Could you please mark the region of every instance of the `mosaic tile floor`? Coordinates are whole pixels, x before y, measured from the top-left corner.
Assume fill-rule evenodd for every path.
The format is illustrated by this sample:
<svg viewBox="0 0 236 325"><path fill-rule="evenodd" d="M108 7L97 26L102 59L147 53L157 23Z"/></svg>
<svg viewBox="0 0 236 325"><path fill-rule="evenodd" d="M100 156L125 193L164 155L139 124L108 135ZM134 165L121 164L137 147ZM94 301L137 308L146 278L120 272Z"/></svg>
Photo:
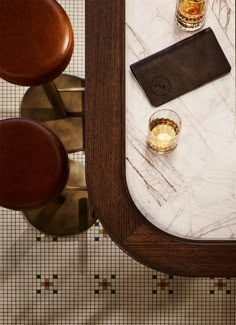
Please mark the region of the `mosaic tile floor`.
<svg viewBox="0 0 236 325"><path fill-rule="evenodd" d="M27 224L20 212L1 209L0 228L0 325L114 325L118 324L131 325L236 325L236 278L227 279L191 278L178 277L160 273L147 268L127 256L113 243L103 229L99 221L84 234L67 238L59 238L42 235ZM60 2L69 14L73 24L77 41L74 55L67 72L84 77L84 0L61 0ZM0 90L1 108L0 117L5 118L18 116L20 101L25 91L24 87L16 87L1 80ZM83 157L76 156L80 161Z"/></svg>

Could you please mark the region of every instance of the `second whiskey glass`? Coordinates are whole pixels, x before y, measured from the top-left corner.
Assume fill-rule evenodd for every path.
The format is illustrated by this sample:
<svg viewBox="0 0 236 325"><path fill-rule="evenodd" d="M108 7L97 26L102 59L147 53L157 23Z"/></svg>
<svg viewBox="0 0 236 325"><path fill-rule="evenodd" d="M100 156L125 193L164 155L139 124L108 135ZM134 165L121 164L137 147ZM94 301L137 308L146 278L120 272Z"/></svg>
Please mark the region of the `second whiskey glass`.
<svg viewBox="0 0 236 325"><path fill-rule="evenodd" d="M201 28L204 24L205 20L207 5L208 0L177 0L176 10L175 17L176 23L180 28L185 30L188 31L194 31Z"/></svg>

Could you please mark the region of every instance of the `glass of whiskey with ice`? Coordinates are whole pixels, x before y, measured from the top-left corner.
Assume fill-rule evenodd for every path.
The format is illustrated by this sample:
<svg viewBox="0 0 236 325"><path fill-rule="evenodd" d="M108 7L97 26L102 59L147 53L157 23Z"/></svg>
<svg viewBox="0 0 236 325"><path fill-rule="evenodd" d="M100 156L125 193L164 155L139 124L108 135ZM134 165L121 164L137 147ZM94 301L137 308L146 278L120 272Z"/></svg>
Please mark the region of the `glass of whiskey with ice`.
<svg viewBox="0 0 236 325"><path fill-rule="evenodd" d="M148 127L147 146L152 152L162 154L166 154L172 151L176 148L179 135L181 128L181 120L178 114L171 110L166 109L162 109L153 113L150 118Z"/></svg>
<svg viewBox="0 0 236 325"><path fill-rule="evenodd" d="M207 6L207 0L177 0L176 11L175 16L176 24L181 28L187 31L194 31L201 28L203 25L205 21L206 12Z"/></svg>

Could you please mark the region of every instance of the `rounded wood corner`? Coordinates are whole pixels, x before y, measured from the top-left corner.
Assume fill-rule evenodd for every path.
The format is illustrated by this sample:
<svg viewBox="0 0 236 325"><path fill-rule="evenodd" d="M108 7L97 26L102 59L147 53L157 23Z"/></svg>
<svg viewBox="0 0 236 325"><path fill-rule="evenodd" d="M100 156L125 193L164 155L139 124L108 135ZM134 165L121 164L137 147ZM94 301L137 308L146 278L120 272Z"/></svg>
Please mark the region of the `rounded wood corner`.
<svg viewBox="0 0 236 325"><path fill-rule="evenodd" d="M130 197L125 178L125 40L125 0L86 0L86 96L85 100L86 112L86 130L85 134L86 164L87 182L90 195L96 213L108 233L117 245L129 255L147 266L162 272L183 276L203 276L232 277L236 275L235 269L236 265L236 241L198 241L181 238L168 234L149 223L138 210Z"/></svg>

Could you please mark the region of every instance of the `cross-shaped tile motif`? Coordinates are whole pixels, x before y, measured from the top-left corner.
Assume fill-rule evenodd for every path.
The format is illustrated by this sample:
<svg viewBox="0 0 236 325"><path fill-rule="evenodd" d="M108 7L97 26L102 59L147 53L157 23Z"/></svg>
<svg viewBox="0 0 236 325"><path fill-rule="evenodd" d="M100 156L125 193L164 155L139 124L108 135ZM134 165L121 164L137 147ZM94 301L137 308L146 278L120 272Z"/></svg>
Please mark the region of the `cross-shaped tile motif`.
<svg viewBox="0 0 236 325"><path fill-rule="evenodd" d="M112 287L110 286L112 285L110 281L109 283L107 279L103 279L100 283L99 281L99 287L102 287L102 290L108 290L108 287Z"/></svg>

